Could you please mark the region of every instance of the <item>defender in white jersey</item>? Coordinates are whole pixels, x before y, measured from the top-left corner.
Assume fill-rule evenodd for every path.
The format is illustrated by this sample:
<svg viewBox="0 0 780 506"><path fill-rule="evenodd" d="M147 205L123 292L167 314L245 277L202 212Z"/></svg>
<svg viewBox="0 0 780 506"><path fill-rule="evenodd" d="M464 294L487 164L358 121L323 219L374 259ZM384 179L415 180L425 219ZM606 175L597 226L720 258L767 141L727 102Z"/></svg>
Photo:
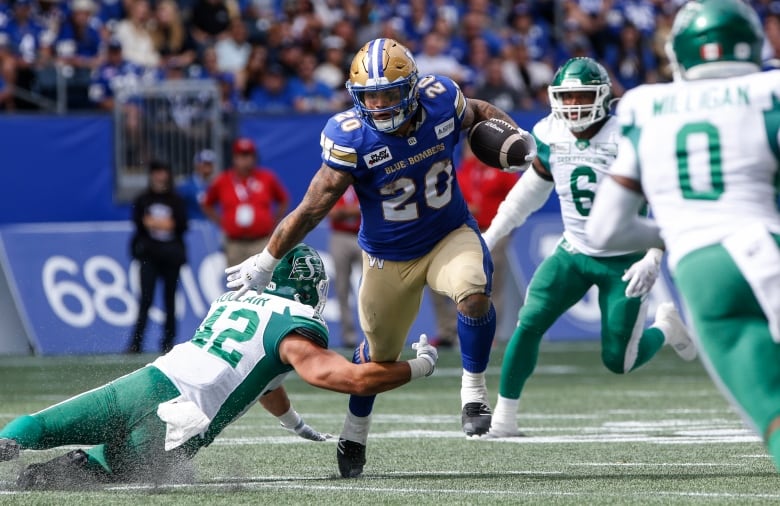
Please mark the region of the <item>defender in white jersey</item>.
<svg viewBox="0 0 780 506"><path fill-rule="evenodd" d="M762 29L757 15L747 4L736 0L706 0L688 3L677 13L666 50L675 66L675 83L642 86L628 92L617 110L624 133L610 179L603 184L586 230L592 243L598 247L625 247L630 244L667 248L674 279L690 315L704 364L716 384L766 443L776 466L780 469L780 248L780 215L777 208L780 152L780 71L761 72ZM636 212L646 197L653 209L655 222L637 217Z"/></svg>
<svg viewBox="0 0 780 506"><path fill-rule="evenodd" d="M40 489L81 487L109 482L144 481L162 483L189 479L187 462L258 400L287 428L307 439L323 441L326 437L308 426L291 406L281 383L293 369L302 379L315 386L339 392L362 395L379 393L432 373L438 356L435 348L427 344L424 335L416 345L417 358L403 362L354 364L327 348L329 334L321 313L327 298L328 279L317 251L301 243L281 259L265 292L249 291L240 296L231 291L216 299L191 340L177 346L147 366L107 384L36 413L16 418L0 431L0 461L16 458L22 448L38 450L65 445L86 444L97 445L85 451L77 449L48 462L27 466L16 481L21 489Z"/></svg>
<svg viewBox="0 0 780 506"><path fill-rule="evenodd" d="M618 374L628 373L649 361L666 342L670 342L684 359L691 360L695 357L695 350L672 303L660 304L652 327L643 329L647 308L645 295L657 279L662 251L630 246L622 248L595 248L588 244L585 232L593 200L618 152L619 126L609 109L612 96L610 79L605 69L592 58L571 58L558 70L549 89L552 112L536 124L533 131L537 144L538 154L532 169L524 173L502 203L484 238L490 248L526 220L529 215L541 207L555 188L560 203L564 232L554 252L540 264L529 284L524 305L518 314L518 324L509 342L503 359L498 398L489 437L504 437L520 435L517 423L517 410L523 387L535 368L540 342L545 332L594 285L599 288L599 305L602 316L602 361L609 370Z"/></svg>

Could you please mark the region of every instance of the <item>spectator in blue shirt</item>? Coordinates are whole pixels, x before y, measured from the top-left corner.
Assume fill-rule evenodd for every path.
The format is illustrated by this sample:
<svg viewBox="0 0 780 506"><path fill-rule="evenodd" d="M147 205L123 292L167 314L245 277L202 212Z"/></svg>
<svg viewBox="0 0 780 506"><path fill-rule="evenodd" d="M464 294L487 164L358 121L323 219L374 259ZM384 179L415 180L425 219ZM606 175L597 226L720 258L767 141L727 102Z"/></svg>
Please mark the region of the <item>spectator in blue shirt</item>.
<svg viewBox="0 0 780 506"><path fill-rule="evenodd" d="M216 160L216 153L210 149L205 149L198 152L195 156L193 162L193 169L191 175L183 182L178 186L177 191L186 202L189 219L205 220L206 218L201 207L201 203L208 187L214 175Z"/></svg>
<svg viewBox="0 0 780 506"><path fill-rule="evenodd" d="M650 42L642 36L639 30L632 23L628 23L620 30L619 44L607 46L604 58L604 62L610 71L613 78L613 93L619 97L627 90L644 83L653 83L658 81L657 61Z"/></svg>
<svg viewBox="0 0 780 506"><path fill-rule="evenodd" d="M294 90L289 81L281 65L274 63L267 68L260 81L260 85L249 90L247 99L243 106L246 112L281 113L293 112L294 108L295 97Z"/></svg>
<svg viewBox="0 0 780 506"><path fill-rule="evenodd" d="M102 42L100 31L100 21L93 15L96 10L96 6L93 0L73 0L71 7L71 12L66 21L62 24L56 44L56 52L62 62L83 69L91 70L97 66Z"/></svg>
<svg viewBox="0 0 780 506"><path fill-rule="evenodd" d="M32 89L35 79L35 72L39 54L44 44L45 28L34 19L32 9L31 0L14 0L11 16L8 20L6 25L0 29L0 37L8 49L11 56L8 62L12 69L8 73L16 86L28 91ZM29 108L30 104L22 100L17 102L17 107Z"/></svg>
<svg viewBox="0 0 780 506"><path fill-rule="evenodd" d="M551 65L554 60L551 45L551 34L549 25L542 18L535 18L532 13L531 6L525 3L521 3L514 6L507 19L507 23L510 29L510 42L514 45L523 44L528 52L530 59L534 61L543 61Z"/></svg>
<svg viewBox="0 0 780 506"><path fill-rule="evenodd" d="M291 86L295 96L294 107L297 112L336 112L342 110L345 105L328 85L314 77L314 72L317 67L318 61L316 55L310 52L305 52L299 63L297 76L291 79Z"/></svg>
<svg viewBox="0 0 780 506"><path fill-rule="evenodd" d="M104 110L113 110L115 96L119 91L136 88L142 80L144 71L141 67L127 61L122 57L122 47L118 40L113 39L108 44L106 62L98 68L92 78L89 90L89 99Z"/></svg>

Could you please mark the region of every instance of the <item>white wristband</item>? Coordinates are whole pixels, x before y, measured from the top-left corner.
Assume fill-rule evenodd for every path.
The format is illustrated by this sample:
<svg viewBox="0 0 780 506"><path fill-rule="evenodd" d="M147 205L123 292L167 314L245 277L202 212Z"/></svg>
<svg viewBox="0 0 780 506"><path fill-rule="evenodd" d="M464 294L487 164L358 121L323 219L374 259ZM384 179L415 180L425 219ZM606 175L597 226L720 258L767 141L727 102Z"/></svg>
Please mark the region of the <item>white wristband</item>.
<svg viewBox="0 0 780 506"><path fill-rule="evenodd" d="M280 259L275 258L268 250L266 246L263 251L255 256L255 266L258 271L263 272L273 272L275 268L280 261Z"/></svg>
<svg viewBox="0 0 780 506"><path fill-rule="evenodd" d="M286 428L293 429L297 427L299 423L301 423L302 419L301 417L294 408L290 407L288 411L282 415L277 417L281 424Z"/></svg>
<svg viewBox="0 0 780 506"><path fill-rule="evenodd" d="M426 376L430 375L433 371L434 367L429 360L420 357L414 359L406 360L411 369L411 380L417 379Z"/></svg>

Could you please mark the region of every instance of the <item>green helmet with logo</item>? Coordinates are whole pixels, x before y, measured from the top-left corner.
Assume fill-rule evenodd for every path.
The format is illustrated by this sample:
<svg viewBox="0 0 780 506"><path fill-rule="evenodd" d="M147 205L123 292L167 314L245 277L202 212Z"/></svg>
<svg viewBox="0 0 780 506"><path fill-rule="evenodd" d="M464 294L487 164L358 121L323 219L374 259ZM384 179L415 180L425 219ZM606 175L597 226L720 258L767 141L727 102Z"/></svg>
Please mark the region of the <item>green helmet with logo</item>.
<svg viewBox="0 0 780 506"><path fill-rule="evenodd" d="M327 300L327 296L329 280L322 259L316 250L303 243L300 243L284 255L274 270L271 280L264 292L296 301L314 308L317 313L321 313Z"/></svg>
<svg viewBox="0 0 780 506"><path fill-rule="evenodd" d="M687 2L676 15L665 50L674 70L675 79L702 79L732 76L755 72L761 70L761 53L764 35L760 21L755 11L745 2L738 0L700 0Z"/></svg>
<svg viewBox="0 0 780 506"><path fill-rule="evenodd" d="M554 117L564 122L571 131L579 132L600 121L609 115L610 104L613 98L610 78L605 68L593 59L588 57L576 57L568 60L558 69L548 89L548 93L552 112ZM589 104L573 105L564 104L563 95L568 92L593 92L593 102Z"/></svg>

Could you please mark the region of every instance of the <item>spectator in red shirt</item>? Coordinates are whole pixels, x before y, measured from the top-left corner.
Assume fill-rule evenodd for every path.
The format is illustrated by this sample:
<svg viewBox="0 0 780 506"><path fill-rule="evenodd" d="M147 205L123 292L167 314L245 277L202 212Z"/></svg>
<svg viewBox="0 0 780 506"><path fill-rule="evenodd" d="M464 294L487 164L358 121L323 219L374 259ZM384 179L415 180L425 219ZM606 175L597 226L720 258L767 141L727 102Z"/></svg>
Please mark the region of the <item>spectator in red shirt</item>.
<svg viewBox="0 0 780 506"><path fill-rule="evenodd" d="M270 169L257 166L258 156L255 144L250 138L238 138L233 144L233 166L216 177L208 188L202 206L205 216L220 227L224 236L224 249L227 265L236 265L259 250L264 248L273 229L286 213L289 206L289 194L276 174Z"/></svg>
<svg viewBox="0 0 780 506"><path fill-rule="evenodd" d="M351 275L354 268L361 268L362 260L362 250L357 242L357 236L360 228L361 218L361 212L354 188L350 186L346 192L342 195L328 214L331 229L329 245L329 249L333 260L335 272L335 288L340 314L341 336L342 347L355 347L358 342L353 312L349 303L351 291Z"/></svg>

